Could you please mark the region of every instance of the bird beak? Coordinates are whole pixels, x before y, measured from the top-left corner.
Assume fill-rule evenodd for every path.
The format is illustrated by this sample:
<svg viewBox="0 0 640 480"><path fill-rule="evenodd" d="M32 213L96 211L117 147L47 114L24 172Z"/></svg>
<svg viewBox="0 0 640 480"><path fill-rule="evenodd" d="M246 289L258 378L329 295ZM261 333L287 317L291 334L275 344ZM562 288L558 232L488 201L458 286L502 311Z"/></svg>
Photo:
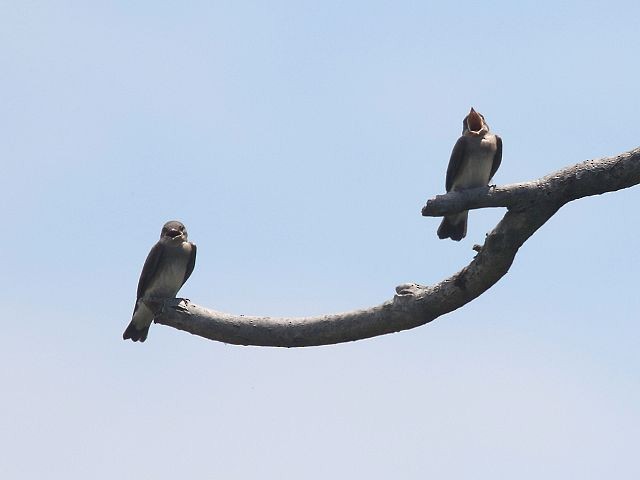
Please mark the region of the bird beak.
<svg viewBox="0 0 640 480"><path fill-rule="evenodd" d="M167 232L167 236L172 237L170 238L175 238L181 235L181 233L179 230L175 229L172 229Z"/></svg>
<svg viewBox="0 0 640 480"><path fill-rule="evenodd" d="M468 129L472 132L477 132L481 130L483 125L482 118L472 107L469 114L467 117L467 125Z"/></svg>

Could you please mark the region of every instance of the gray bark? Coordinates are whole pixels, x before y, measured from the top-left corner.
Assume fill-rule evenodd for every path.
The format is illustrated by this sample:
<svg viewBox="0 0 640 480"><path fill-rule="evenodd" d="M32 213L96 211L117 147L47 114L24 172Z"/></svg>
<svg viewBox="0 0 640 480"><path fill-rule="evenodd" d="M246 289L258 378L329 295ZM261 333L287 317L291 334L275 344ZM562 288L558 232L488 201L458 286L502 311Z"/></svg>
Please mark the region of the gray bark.
<svg viewBox="0 0 640 480"><path fill-rule="evenodd" d="M508 211L503 218L487 236L483 245L474 247L479 252L469 265L445 280L430 286L404 284L396 287L394 297L380 306L338 314L293 318L258 317L228 314L197 306L184 299L173 299L154 302L150 305L156 312L155 322L176 328L210 339L232 344L289 347L317 346L358 340L408 329L423 325L470 302L492 286L508 271L518 250L524 242L566 203L581 198L630 187L640 183L640 147L617 156L588 161L568 167L534 181L502 186L494 186L440 195L428 201L422 210L422 216L441 216L471 209L490 207L507 207Z"/></svg>

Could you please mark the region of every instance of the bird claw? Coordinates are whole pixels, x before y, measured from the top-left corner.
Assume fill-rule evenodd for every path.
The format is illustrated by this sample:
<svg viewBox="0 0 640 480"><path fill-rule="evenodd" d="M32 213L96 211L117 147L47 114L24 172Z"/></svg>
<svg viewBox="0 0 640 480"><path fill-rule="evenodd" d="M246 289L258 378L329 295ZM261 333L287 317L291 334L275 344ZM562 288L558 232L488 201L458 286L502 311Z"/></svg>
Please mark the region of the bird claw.
<svg viewBox="0 0 640 480"><path fill-rule="evenodd" d="M187 312L188 310L188 306L190 302L190 299L184 298L177 298L174 300L178 300L177 304L176 304L171 307L179 311L183 312Z"/></svg>

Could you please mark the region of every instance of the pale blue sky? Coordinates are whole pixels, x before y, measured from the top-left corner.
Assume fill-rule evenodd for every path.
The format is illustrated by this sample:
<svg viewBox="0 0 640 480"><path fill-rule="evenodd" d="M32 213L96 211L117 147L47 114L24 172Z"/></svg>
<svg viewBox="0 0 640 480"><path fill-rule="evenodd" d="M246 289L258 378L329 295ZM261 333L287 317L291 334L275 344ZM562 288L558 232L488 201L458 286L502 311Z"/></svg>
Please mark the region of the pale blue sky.
<svg viewBox="0 0 640 480"><path fill-rule="evenodd" d="M439 241L435 234L439 220L419 216L426 199L443 191L446 166L463 117L473 105L504 140L504 158L495 183L530 180L572 163L627 151L640 143L638 2L334 2L4 1L0 3L0 147L4 234L0 243L5 274L0 280L4 330L0 340L0 477L13 479L216 478L232 479L419 478L640 478L640 369L638 188L579 201L564 208L524 245L507 277L472 304L419 329L354 343L311 349L276 349L227 346L154 324L145 345L122 341L121 334L130 319L140 269L165 220L181 219L199 248L195 272L180 293L201 305L235 313L270 315L311 315L371 306L391 298L399 282L433 283L463 267L504 211L473 211L464 242Z"/></svg>

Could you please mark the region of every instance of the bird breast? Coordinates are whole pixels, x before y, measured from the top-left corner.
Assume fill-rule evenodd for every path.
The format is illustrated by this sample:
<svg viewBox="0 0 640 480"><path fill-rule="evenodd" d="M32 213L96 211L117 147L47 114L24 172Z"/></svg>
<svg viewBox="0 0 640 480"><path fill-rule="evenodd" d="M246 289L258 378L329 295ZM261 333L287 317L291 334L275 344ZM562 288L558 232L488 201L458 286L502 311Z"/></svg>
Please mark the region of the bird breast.
<svg viewBox="0 0 640 480"><path fill-rule="evenodd" d="M453 189L463 189L480 187L488 185L491 170L496 150L496 146L495 137L481 139L478 143L468 150L464 163L453 183Z"/></svg>
<svg viewBox="0 0 640 480"><path fill-rule="evenodd" d="M182 285L185 277L188 260L190 256L190 248L186 248L182 247L169 249L165 253L165 257L158 267L158 271L147 292L148 296L171 297L175 296Z"/></svg>

